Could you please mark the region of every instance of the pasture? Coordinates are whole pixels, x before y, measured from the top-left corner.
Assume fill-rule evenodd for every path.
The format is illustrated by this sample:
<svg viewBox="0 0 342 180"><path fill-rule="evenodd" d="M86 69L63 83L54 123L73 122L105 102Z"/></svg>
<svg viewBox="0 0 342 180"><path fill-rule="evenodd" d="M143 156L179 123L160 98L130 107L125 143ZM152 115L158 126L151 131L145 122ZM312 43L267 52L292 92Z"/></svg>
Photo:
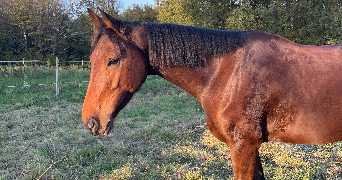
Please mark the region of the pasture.
<svg viewBox="0 0 342 180"><path fill-rule="evenodd" d="M55 99L54 71L48 68L40 67L27 68L24 72L20 70L9 72L0 66L0 104L0 180L15 179L159 179L234 179L229 150L226 145L215 139L206 128L204 113L198 101L182 90L163 79L156 76L149 76L147 80L130 102L120 113L114 121L114 129L107 137L96 137L90 134L83 125L81 118L82 105L88 84L80 82L89 80L89 69L65 68L60 70L61 87L59 99ZM295 145L269 142L262 145L260 152L266 178L279 180L290 179L342 179L342 142L320 146L306 145ZM43 86L8 88L3 86L26 84L48 84Z"/></svg>

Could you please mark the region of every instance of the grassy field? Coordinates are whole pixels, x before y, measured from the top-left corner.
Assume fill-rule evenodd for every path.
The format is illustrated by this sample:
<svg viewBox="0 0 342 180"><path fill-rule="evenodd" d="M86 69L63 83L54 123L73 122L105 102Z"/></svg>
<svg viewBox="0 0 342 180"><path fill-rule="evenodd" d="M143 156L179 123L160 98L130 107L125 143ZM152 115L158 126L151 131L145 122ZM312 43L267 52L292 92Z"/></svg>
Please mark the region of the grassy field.
<svg viewBox="0 0 342 180"><path fill-rule="evenodd" d="M48 68L36 68L25 72L9 73L3 69L0 73L0 125L0 180L15 179L151 179L234 179L229 150L225 145L214 138L209 132L205 124L205 115L199 103L193 97L166 81L156 76L150 76L139 92L136 93L131 101L115 120L113 131L107 137L95 137L88 133L81 120L81 112L83 100L88 84L80 82L89 79L89 71L75 68L60 70L61 84L60 97L55 99L54 71ZM266 178L279 180L290 179L342 179L342 159L341 142L320 146L311 146L276 143L264 143L260 150ZM4 88L9 85L18 85L26 84L32 84L45 83L49 85L28 87Z"/></svg>

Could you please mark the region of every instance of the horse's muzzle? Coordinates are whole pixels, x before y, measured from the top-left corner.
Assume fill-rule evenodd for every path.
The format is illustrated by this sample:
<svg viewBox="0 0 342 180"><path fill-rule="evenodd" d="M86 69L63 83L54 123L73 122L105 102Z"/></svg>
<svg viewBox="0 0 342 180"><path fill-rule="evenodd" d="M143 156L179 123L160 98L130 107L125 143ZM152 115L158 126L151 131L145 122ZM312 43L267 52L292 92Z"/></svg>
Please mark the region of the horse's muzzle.
<svg viewBox="0 0 342 180"><path fill-rule="evenodd" d="M108 122L105 130L103 131L105 132L99 133L99 121L96 119L92 117L91 117L89 118L88 118L86 126L90 133L95 136L104 136L108 135L111 130L113 129L113 125L112 121L110 121Z"/></svg>
<svg viewBox="0 0 342 180"><path fill-rule="evenodd" d="M90 117L91 118L88 118L86 126L90 133L96 136L99 135L99 131L98 133L99 127L99 121L94 118Z"/></svg>

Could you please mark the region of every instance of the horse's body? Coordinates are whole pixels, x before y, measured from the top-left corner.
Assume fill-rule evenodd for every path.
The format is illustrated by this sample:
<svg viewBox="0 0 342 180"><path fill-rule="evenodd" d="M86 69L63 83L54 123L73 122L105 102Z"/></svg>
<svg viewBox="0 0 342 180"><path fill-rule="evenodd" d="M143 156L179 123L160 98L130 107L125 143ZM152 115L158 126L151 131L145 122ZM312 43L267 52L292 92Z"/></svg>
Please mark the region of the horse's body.
<svg viewBox="0 0 342 180"><path fill-rule="evenodd" d="M106 135L113 127L113 120L119 111L128 103L133 93L138 90L148 74L157 74L191 94L199 100L206 114L207 126L213 135L228 145L231 150L231 156L236 179L264 179L263 173L258 150L262 142L270 141L301 144L323 144L342 140L342 81L342 46L305 46L297 44L278 36L257 31L233 32L214 31L175 25L166 25L189 33L196 30L205 34L207 30L210 36L217 36L214 34L227 33L219 38L232 41L217 50L204 49L209 47L216 48L217 45L210 45L211 40L203 37L201 48L191 47L185 42L185 38L176 39L173 43L182 40L178 45L168 47L167 41L173 41L171 37L167 37L160 44L152 39L154 33L158 33L156 27L163 24L157 24L151 29L153 25L144 23L126 24L115 19L103 12L103 19L99 17L90 11L91 16L97 28L102 30L95 39L96 46L91 57L92 69L89 87L84 103L82 118L90 132L95 135ZM174 31L167 28L161 33L165 36L169 36ZM212 42L221 40L211 37ZM194 38L203 36L195 33ZM194 46L195 40L190 40ZM201 52L207 50L211 53ZM189 28L187 31L181 28ZM182 36L176 33L175 36Z"/></svg>

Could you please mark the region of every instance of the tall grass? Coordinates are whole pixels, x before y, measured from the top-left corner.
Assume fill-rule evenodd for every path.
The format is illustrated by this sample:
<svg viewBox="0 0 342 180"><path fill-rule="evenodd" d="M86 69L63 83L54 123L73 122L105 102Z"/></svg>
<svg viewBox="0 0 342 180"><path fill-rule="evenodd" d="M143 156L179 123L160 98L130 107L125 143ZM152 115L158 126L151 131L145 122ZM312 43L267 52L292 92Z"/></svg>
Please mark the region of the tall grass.
<svg viewBox="0 0 342 180"><path fill-rule="evenodd" d="M197 100L177 87L156 76L150 76L128 105L123 109L115 120L113 130L107 137L94 137L88 133L81 120L81 112L83 100L88 84L78 82L89 79L89 70L71 68L61 70L61 97L56 99L54 93L54 85L30 87L3 88L0 99L0 179L37 179L43 174L42 179L234 179L229 150L226 145L214 138L207 129L205 123L205 114ZM276 143L266 143L260 148L260 152L267 179L342 179L342 159L341 142L320 146L311 146ZM1 77L1 83L20 84L25 77L10 76ZM29 83L34 82L49 81L49 76L48 72L43 76L37 76L36 80L24 79ZM77 83L66 83L75 79ZM52 71L48 69L43 70L47 72Z"/></svg>

